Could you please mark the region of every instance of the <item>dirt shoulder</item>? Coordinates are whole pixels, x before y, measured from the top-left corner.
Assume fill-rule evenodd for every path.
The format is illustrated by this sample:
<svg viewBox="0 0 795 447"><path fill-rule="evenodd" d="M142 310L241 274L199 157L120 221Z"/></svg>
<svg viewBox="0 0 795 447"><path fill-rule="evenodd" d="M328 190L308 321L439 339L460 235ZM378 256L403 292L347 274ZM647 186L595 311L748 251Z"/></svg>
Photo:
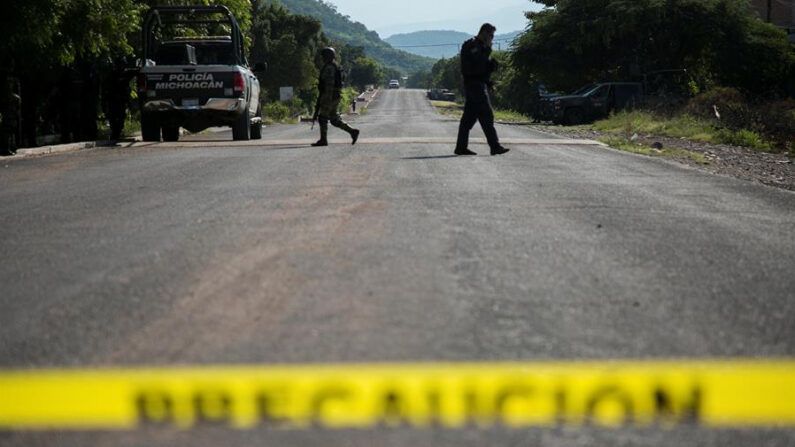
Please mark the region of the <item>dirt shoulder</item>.
<svg viewBox="0 0 795 447"><path fill-rule="evenodd" d="M785 154L777 154L761 152L748 148L719 144L704 143L690 140L650 135L638 135L634 143L650 149L656 143L660 143L663 148L689 151L703 156L702 161L686 156L666 156L664 157L712 173L732 176L737 178L791 191L795 191L795 160ZM619 135L601 132L585 127L569 127L545 125L532 125L535 129L561 136L572 138L598 139L613 136L632 138L632 135Z"/></svg>

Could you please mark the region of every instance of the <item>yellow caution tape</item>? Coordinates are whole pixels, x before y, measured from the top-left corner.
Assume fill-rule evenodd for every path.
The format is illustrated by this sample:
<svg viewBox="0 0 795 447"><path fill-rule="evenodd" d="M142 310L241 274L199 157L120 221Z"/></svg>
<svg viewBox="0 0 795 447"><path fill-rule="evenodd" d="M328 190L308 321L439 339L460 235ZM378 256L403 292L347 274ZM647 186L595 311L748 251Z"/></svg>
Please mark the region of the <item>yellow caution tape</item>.
<svg viewBox="0 0 795 447"><path fill-rule="evenodd" d="M604 362L460 364L321 365L143 369L121 370L40 370L0 372L0 430L93 429L132 429L148 425L162 425L185 429L209 423L243 430L261 426L297 429L319 426L329 428L360 428L408 426L421 427L516 427L590 424L609 427L699 425L709 427L795 427L795 360L767 361Z"/></svg>

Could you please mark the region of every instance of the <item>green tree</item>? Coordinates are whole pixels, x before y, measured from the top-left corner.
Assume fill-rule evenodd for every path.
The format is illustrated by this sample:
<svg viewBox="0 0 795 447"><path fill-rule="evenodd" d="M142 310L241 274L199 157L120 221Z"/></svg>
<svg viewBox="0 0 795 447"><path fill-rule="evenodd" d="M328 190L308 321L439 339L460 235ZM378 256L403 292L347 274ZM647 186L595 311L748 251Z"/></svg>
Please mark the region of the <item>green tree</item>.
<svg viewBox="0 0 795 447"><path fill-rule="evenodd" d="M793 62L793 55L783 32L757 19L746 0L558 0L540 2L552 7L539 12L529 13L530 27L517 41L512 60L518 76L542 79L555 89L570 90L590 81L638 79L645 72L656 69L685 68L703 84L718 83L758 92L774 87L779 89L785 83Z"/></svg>
<svg viewBox="0 0 795 447"><path fill-rule="evenodd" d="M235 17L246 41L245 42L246 48L249 48L251 44L250 31L252 24L252 11L253 5L257 5L258 1L244 0L136 0L136 2L145 5L146 7L159 6L199 5L208 6L219 5L226 6Z"/></svg>
<svg viewBox="0 0 795 447"><path fill-rule="evenodd" d="M460 94L463 94L463 79L461 74L460 55L449 59L442 59L436 62L432 68L431 72L433 79L432 83L434 88L443 88L456 91Z"/></svg>
<svg viewBox="0 0 795 447"><path fill-rule="evenodd" d="M409 77L407 87L410 88L429 89L433 88L433 77L431 71L421 71L413 73Z"/></svg>
<svg viewBox="0 0 795 447"><path fill-rule="evenodd" d="M354 87L360 90L364 90L367 85L377 85L384 81L384 71L382 68L374 59L366 57L361 57L355 60L349 76L349 84Z"/></svg>
<svg viewBox="0 0 795 447"><path fill-rule="evenodd" d="M264 100L276 101L279 97L279 87L292 86L296 91L297 96L306 104L313 102L316 95L316 79L318 75L316 60L319 50L327 44L321 33L321 25L319 21L311 17L292 14L279 4L258 2L254 4L251 34L253 42L249 57L254 61L266 61L269 66L268 72L260 79L263 92Z"/></svg>

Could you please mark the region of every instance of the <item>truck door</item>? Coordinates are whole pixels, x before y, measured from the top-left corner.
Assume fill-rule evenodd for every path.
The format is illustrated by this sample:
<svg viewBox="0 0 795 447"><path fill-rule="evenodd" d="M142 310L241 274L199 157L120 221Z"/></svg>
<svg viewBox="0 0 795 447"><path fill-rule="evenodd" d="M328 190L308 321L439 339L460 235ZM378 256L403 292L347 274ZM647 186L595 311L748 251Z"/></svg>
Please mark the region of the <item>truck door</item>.
<svg viewBox="0 0 795 447"><path fill-rule="evenodd" d="M590 99L591 109L590 113L593 118L597 118L607 116L610 110L610 99L613 94L613 85L604 85L600 87L590 95Z"/></svg>

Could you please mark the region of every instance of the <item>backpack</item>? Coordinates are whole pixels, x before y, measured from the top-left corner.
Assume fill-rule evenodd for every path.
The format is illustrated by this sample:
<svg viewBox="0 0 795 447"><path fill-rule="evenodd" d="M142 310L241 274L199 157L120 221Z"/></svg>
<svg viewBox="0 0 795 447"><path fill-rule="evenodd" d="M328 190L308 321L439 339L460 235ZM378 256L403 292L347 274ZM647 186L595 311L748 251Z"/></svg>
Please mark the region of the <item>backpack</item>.
<svg viewBox="0 0 795 447"><path fill-rule="evenodd" d="M344 87L345 75L345 74L342 68L339 64L334 64L336 69L335 74L335 81L334 86L335 90L340 90Z"/></svg>

